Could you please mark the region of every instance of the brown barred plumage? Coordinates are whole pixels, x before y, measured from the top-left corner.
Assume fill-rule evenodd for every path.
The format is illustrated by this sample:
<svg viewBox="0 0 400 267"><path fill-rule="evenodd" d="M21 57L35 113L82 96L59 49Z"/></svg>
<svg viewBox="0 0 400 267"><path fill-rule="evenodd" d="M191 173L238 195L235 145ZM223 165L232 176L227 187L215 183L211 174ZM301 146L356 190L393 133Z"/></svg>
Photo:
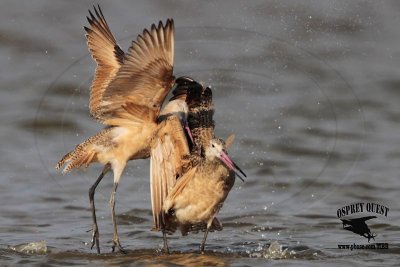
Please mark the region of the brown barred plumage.
<svg viewBox="0 0 400 267"><path fill-rule="evenodd" d="M89 13L88 19L89 26L85 28L88 48L97 65L90 91L89 110L92 117L108 127L76 146L74 150L65 155L56 165L57 170L64 166L63 174L75 168L88 165L93 162L98 162L104 165L104 169L89 191L89 196L92 214L93 225L92 234L92 249L96 244L97 252L100 253L99 234L95 211L94 200L95 189L106 173L112 169L114 177L114 185L110 200L112 220L114 230L112 251L117 247L123 253L118 234L115 215L115 194L122 174L129 160L149 158L152 141L159 129L157 118L166 96L174 85L173 67L174 57L174 23L173 19L167 19L165 23L160 22L143 31L131 44L127 53L122 51L112 33L99 6ZM170 109L174 112L182 111Z"/></svg>
<svg viewBox="0 0 400 267"><path fill-rule="evenodd" d="M194 145L191 150L199 152L200 154L204 153L204 149L209 145L210 140L214 138L214 133L215 123L213 119L214 111L214 107L212 99L212 90L208 87L204 88L200 83L188 77L181 77L177 79L178 86L174 90L172 99L170 100L179 99L185 100L189 108L188 119L188 123L192 133L194 141Z"/></svg>
<svg viewBox="0 0 400 267"><path fill-rule="evenodd" d="M104 149L112 149L113 145L111 133L112 127L107 127L99 132L95 135L90 137L86 140L76 146L74 150L66 154L56 165L56 169L59 169L66 164L62 172L64 174L70 171L75 168L78 168L84 165L87 167L91 162L96 160L96 154L98 153L93 146L101 147Z"/></svg>
<svg viewBox="0 0 400 267"><path fill-rule="evenodd" d="M190 232L205 231L204 237L200 247L203 252L208 232L223 229L216 217L234 183L235 175L240 169L229 157L226 151L228 147L222 140L215 138L214 134L213 105L211 88L205 88L199 83L188 77L181 77L176 80L177 86L173 93L172 101L186 101L189 110L187 119L192 135L194 144L190 148L190 155L187 159L174 148L173 143L175 139L170 133L164 140L158 137L157 146L151 150L151 179L157 181L164 181L152 191L152 201L154 198L158 208L153 208L154 230L163 230L164 250L168 251L166 234L173 234L178 228L184 236ZM229 137L229 145L233 142L233 137ZM184 166L179 173L178 166ZM162 210L158 209L162 203ZM184 164L176 164L185 161ZM176 159L181 159L177 163Z"/></svg>

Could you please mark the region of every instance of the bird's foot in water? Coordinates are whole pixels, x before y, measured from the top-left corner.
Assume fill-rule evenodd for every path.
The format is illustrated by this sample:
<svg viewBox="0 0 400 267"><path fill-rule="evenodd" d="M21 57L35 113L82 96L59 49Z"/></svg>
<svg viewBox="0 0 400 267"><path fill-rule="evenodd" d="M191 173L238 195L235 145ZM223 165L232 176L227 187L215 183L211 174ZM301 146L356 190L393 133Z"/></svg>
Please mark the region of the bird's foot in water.
<svg viewBox="0 0 400 267"><path fill-rule="evenodd" d="M127 254L127 251L122 247L118 238L117 239L113 239L112 253L113 252L115 252L115 248L118 248L119 252L124 253L122 254Z"/></svg>
<svg viewBox="0 0 400 267"><path fill-rule="evenodd" d="M95 223L94 225L93 223L92 232L91 249L93 249L94 245L96 245L97 253L100 254L99 237L99 232L97 224Z"/></svg>

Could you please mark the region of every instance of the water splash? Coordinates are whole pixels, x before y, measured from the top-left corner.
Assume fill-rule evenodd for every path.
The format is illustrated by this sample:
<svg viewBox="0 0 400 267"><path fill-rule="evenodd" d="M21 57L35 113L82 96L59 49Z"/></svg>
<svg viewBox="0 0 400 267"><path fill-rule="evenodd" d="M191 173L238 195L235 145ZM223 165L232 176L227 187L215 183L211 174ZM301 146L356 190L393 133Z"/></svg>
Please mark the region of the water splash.
<svg viewBox="0 0 400 267"><path fill-rule="evenodd" d="M250 254L250 257L264 258L269 259L283 259L296 258L296 252L293 250L289 250L289 248L283 248L283 244L282 246L278 241L273 241L269 246L267 245L259 244L259 246L254 252Z"/></svg>
<svg viewBox="0 0 400 267"><path fill-rule="evenodd" d="M8 248L11 250L22 253L31 254L46 254L48 250L47 249L47 243L44 239L43 241L27 243L20 244L15 246L9 246Z"/></svg>

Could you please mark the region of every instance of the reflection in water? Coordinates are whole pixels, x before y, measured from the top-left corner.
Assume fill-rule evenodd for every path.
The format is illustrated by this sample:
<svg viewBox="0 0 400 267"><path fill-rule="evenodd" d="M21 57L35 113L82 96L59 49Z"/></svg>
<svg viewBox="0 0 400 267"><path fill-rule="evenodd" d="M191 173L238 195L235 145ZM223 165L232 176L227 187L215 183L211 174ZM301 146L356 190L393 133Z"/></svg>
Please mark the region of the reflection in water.
<svg viewBox="0 0 400 267"><path fill-rule="evenodd" d="M49 263L60 264L68 262L70 264L81 264L87 261L94 262L100 262L108 266L119 266L133 263L143 266L169 266L173 265L184 266L228 266L234 262L244 258L284 259L298 259L309 260L316 259L318 252L307 247L297 246L292 248L284 247L279 242L274 241L270 244L246 244L250 247L243 252L235 252L228 248L226 253L214 252L207 252L204 254L197 252L172 252L169 254L165 254L160 251L148 250L141 250L127 251L127 254L111 253L104 253L100 255L94 254L89 254L78 252L71 252L59 251L55 249L33 251L33 246L46 247L46 241L20 245L10 248L11 250L30 254L46 254Z"/></svg>

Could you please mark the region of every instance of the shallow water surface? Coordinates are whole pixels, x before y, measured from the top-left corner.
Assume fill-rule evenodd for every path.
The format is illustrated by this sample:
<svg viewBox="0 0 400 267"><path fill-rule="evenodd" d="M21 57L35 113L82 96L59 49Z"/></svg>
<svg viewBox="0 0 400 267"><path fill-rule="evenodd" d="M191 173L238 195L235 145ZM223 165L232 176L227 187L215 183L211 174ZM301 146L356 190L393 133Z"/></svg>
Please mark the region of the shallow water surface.
<svg viewBox="0 0 400 267"><path fill-rule="evenodd" d="M170 238L171 255L161 254L162 234L150 231L152 222L149 192L149 164L147 160L131 162L122 178L117 197L117 218L122 245L128 250L128 254L110 253L112 230L108 201L112 186L111 174L102 181L96 193L96 204L102 254L97 256L90 248L91 217L87 191L102 169L98 165L63 176L55 171L54 166L58 159L82 141L103 127L90 118L88 112L88 92L95 66L87 51L83 28L87 24L85 17L92 3L40 0L33 3L29 1L3 1L0 5L0 74L2 87L0 101L1 141L0 210L0 262L4 265L101 265L120 266L129 264L171 266L195 265L238 266L304 266L339 265L396 266L400 253L399 171L400 75L400 38L399 19L400 5L395 1L376 2L372 1L254 1L214 2L185 4L172 1L120 1L114 4L99 1L112 30L124 50L142 29L161 19L174 17L176 28L175 74L190 76L213 88L217 136L224 138L235 132L236 138L230 154L248 176L244 184L238 179L218 216L225 230L209 234L205 254L197 252L202 233L182 237L177 234ZM388 216L379 216L366 222L376 238L368 243L366 238L345 230L336 212L339 208L358 202L380 204L389 208ZM47 250L42 253L22 253L11 249L17 245L46 240ZM338 245L364 245L387 243L390 249L338 249Z"/></svg>

